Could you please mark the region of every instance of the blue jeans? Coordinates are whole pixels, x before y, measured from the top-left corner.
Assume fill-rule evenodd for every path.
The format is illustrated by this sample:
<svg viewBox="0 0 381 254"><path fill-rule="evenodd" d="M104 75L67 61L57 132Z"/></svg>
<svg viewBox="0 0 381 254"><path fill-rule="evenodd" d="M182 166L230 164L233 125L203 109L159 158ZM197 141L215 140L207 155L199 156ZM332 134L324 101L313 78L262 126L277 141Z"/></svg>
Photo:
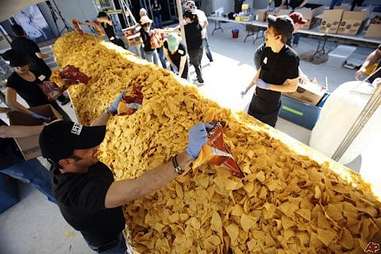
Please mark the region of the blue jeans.
<svg viewBox="0 0 381 254"><path fill-rule="evenodd" d="M154 13L153 17L154 21L155 28L161 28L162 26L162 17L160 13Z"/></svg>
<svg viewBox="0 0 381 254"><path fill-rule="evenodd" d="M342 4L343 0L331 0L330 7L330 9L333 9L335 6L340 5Z"/></svg>
<svg viewBox="0 0 381 254"><path fill-rule="evenodd" d="M56 200L53 195L52 188L51 173L36 159L32 160L25 161L14 164L10 167L0 170L0 172L11 177L19 180L26 183L30 183L31 185L42 193L47 196L48 200L56 204Z"/></svg>

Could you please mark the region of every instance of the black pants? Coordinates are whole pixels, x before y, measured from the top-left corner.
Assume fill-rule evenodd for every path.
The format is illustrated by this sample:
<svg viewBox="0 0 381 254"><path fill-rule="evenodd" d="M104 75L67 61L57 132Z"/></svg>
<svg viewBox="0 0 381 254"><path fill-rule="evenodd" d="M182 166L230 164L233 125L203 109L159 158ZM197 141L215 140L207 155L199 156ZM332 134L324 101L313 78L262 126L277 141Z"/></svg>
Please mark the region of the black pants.
<svg viewBox="0 0 381 254"><path fill-rule="evenodd" d="M203 48L198 48L200 49L189 49L188 52L190 60L190 64L191 64L194 66L197 77L198 82L203 83L204 81L202 77L201 68L201 62L203 54Z"/></svg>
<svg viewBox="0 0 381 254"><path fill-rule="evenodd" d="M273 127L275 127L278 117L281 106L280 102L278 106L272 109L270 109L265 105L257 99L255 94L254 94L249 107L248 114L254 117L258 120ZM264 111L263 108L268 108L268 110Z"/></svg>

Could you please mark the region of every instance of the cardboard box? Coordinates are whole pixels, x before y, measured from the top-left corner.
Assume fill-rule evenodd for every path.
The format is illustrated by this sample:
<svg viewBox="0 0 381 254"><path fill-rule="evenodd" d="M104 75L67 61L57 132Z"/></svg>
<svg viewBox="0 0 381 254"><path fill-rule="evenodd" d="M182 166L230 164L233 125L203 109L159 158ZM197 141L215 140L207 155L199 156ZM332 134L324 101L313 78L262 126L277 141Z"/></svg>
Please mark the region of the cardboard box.
<svg viewBox="0 0 381 254"><path fill-rule="evenodd" d="M265 22L267 17L267 9L259 9L257 10L256 11L255 15L255 20Z"/></svg>
<svg viewBox="0 0 381 254"><path fill-rule="evenodd" d="M321 32L326 33L336 34L340 24L344 10L340 9L335 9L333 10L325 10L322 15L321 14L322 20L320 26L320 30Z"/></svg>
<svg viewBox="0 0 381 254"><path fill-rule="evenodd" d="M285 93L286 96L289 97L293 98L304 103L310 104L313 105L318 105L321 100L326 93L326 89L317 83L313 82L304 83L300 82L296 92L289 93Z"/></svg>
<svg viewBox="0 0 381 254"><path fill-rule="evenodd" d="M34 136L27 137L21 138L15 138L16 143L18 146L25 160L33 159L41 155L39 144L39 134ZM12 111L7 114L11 125L20 125L31 126L42 125L43 123L42 121L34 118L28 114L23 112L16 111ZM43 106L33 107L29 109L34 112L50 118L52 119L52 121L58 118L61 118L59 114L52 106L48 105L41 105Z"/></svg>
<svg viewBox="0 0 381 254"><path fill-rule="evenodd" d="M312 8L303 7L305 8L299 8L295 9L295 11L301 13L303 16L307 21L307 23L301 28L304 29L311 29L314 23L314 18L322 13L325 9L325 7L323 6L318 6L320 7Z"/></svg>
<svg viewBox="0 0 381 254"><path fill-rule="evenodd" d="M368 13L365 11L344 11L339 27L337 31L338 34L355 35L359 32L361 27L362 27L363 23L366 19L368 17Z"/></svg>
<svg viewBox="0 0 381 254"><path fill-rule="evenodd" d="M371 38L381 38L381 24L370 24L364 36L364 37Z"/></svg>

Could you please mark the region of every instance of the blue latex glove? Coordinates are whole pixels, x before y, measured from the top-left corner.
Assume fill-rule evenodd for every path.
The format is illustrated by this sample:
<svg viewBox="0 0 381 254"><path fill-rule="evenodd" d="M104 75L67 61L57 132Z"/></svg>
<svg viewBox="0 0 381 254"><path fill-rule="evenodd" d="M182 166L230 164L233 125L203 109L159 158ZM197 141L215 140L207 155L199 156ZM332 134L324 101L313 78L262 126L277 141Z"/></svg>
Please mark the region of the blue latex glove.
<svg viewBox="0 0 381 254"><path fill-rule="evenodd" d="M269 84L265 82L261 79L258 79L256 82L256 86L263 89L269 90L270 88L270 84Z"/></svg>
<svg viewBox="0 0 381 254"><path fill-rule="evenodd" d="M33 112L31 114L33 118L44 121L45 122L50 122L51 119L48 117L46 117L37 113Z"/></svg>
<svg viewBox="0 0 381 254"><path fill-rule="evenodd" d="M177 76L179 72L179 71L177 67L175 65L171 65L171 67L173 71Z"/></svg>
<svg viewBox="0 0 381 254"><path fill-rule="evenodd" d="M186 149L187 154L193 158L193 160L197 158L200 152L203 145L207 143L207 138L208 134L206 129L207 125L203 123L199 123L195 125L189 130L188 137L188 145Z"/></svg>
<svg viewBox="0 0 381 254"><path fill-rule="evenodd" d="M123 98L123 96L125 93L123 90L114 100L110 106L108 107L107 112L108 112L114 115L115 114L117 113L118 107L118 106L120 102Z"/></svg>

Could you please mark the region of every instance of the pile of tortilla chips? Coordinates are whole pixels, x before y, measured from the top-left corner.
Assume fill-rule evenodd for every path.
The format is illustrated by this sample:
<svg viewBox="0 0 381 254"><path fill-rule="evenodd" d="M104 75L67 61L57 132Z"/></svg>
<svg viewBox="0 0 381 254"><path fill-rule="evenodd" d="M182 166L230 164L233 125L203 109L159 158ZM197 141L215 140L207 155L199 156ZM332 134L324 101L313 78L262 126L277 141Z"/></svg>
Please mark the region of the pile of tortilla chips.
<svg viewBox="0 0 381 254"><path fill-rule="evenodd" d="M372 193L370 187L356 174L344 171L342 176L332 171L328 162L321 165L307 157L296 154L280 141L271 137L266 127L245 114L235 114L202 97L193 86L184 86L170 73L136 58L129 53L91 36L68 33L55 42L54 49L58 63L62 66L72 63L92 78L87 86L74 86L69 89L79 120L85 125L98 116L122 89L129 91L135 85L141 85L144 97L143 106L131 116L115 116L108 122L106 139L101 146L100 160L112 168L117 179L134 178L166 161L172 156L186 148L188 129L197 122L225 121L227 125L224 134L224 138L240 168L245 174L245 178L236 178L223 167L204 165L173 181L165 188L128 204L124 209L132 244L139 253L317 253L362 253L370 241L381 242L381 204Z"/></svg>

